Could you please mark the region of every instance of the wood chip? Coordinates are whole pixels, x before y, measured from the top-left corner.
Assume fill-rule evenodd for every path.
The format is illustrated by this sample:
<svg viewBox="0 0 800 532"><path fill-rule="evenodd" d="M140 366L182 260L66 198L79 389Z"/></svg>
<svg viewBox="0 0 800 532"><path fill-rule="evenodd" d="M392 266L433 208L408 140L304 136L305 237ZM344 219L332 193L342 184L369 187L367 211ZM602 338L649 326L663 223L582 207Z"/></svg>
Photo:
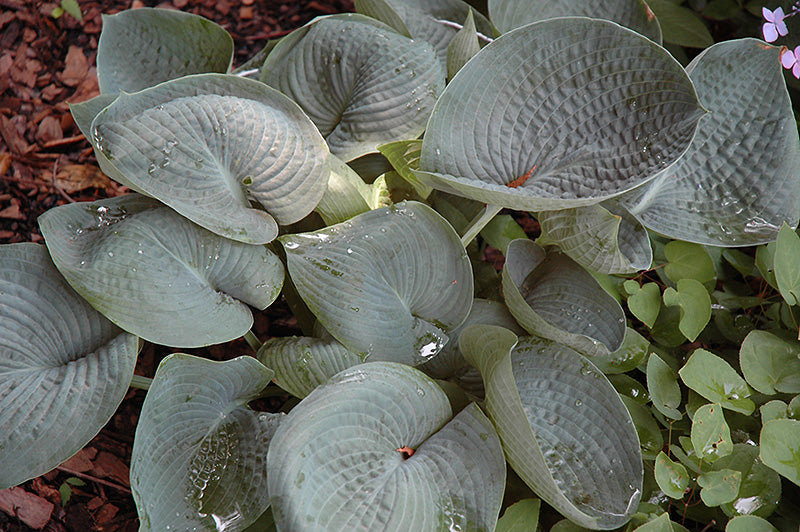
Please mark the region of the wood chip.
<svg viewBox="0 0 800 532"><path fill-rule="evenodd" d="M61 127L61 123L59 119L53 116L47 116L39 123L35 137L40 145L45 145L53 141L61 140L63 137L63 133Z"/></svg>
<svg viewBox="0 0 800 532"><path fill-rule="evenodd" d="M110 479L126 487L130 485L129 480L129 467L118 457L106 451L101 451L94 460L92 473L96 476Z"/></svg>
<svg viewBox="0 0 800 532"><path fill-rule="evenodd" d="M0 218L8 219L21 220L25 220L26 218L25 214L21 212L19 204L15 203L1 210L0 211Z"/></svg>
<svg viewBox="0 0 800 532"><path fill-rule="evenodd" d="M92 447L87 447L82 449L62 464L61 465L67 469L78 472L83 473L90 471L93 467L92 459L96 457L98 450Z"/></svg>
<svg viewBox="0 0 800 532"><path fill-rule="evenodd" d="M13 153L24 154L29 150L28 144L20 134L12 121L4 115L0 115L0 135Z"/></svg>
<svg viewBox="0 0 800 532"><path fill-rule="evenodd" d="M0 491L0 510L19 519L28 526L34 529L42 529L48 522L54 509L54 505L45 499L27 491L19 487L13 487Z"/></svg>
<svg viewBox="0 0 800 532"><path fill-rule="evenodd" d="M94 516L96 524L101 525L105 524L113 520L119 511L119 508L114 505L110 503L105 503L100 509Z"/></svg>
<svg viewBox="0 0 800 532"><path fill-rule="evenodd" d="M61 81L66 85L73 87L78 86L87 76L89 69L88 63L82 49L72 44L69 48L65 61L65 67L60 76Z"/></svg>

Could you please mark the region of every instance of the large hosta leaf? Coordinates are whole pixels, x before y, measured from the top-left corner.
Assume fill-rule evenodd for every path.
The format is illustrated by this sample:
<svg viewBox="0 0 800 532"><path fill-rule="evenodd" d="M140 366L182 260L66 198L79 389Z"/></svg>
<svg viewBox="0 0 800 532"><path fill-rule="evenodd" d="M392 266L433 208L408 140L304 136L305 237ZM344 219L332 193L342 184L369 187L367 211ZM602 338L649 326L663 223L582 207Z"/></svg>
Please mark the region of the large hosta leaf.
<svg viewBox="0 0 800 532"><path fill-rule="evenodd" d="M434 104L444 85L444 73L431 46L426 43L409 39L382 23L361 15L344 14L317 19L281 41L269 55L262 68L262 81L278 89L296 101L317 126L327 141L332 153L347 161L376 150L379 145L391 141L417 138L423 131Z"/></svg>
<svg viewBox="0 0 800 532"><path fill-rule="evenodd" d="M243 530L269 507L266 451L283 415L257 412L247 408L247 402L256 398L269 383L272 372L251 357L241 357L225 362L217 362L183 354L174 354L161 361L146 397L137 427L131 461L131 486L143 531L186 530L235 532Z"/></svg>
<svg viewBox="0 0 800 532"><path fill-rule="evenodd" d="M540 496L565 516L581 526L598 529L614 529L627 522L636 510L641 496L643 469L638 437L629 413L614 388L589 361L570 349L555 343L532 337L521 338L518 344L516 335L502 328L490 326L474 326L465 330L460 337L461 349L468 361L480 369L486 389L486 409L500 436L508 462L526 483Z"/></svg>
<svg viewBox="0 0 800 532"><path fill-rule="evenodd" d="M262 310L275 300L282 287L284 269L279 259L263 246L245 244L223 238L196 225L151 198L133 194L91 203L75 203L52 209L39 218L40 227L54 261L64 277L93 306L122 328L155 343L184 347L194 347L224 342L241 336L249 330L253 320L251 312L244 302Z"/></svg>
<svg viewBox="0 0 800 532"><path fill-rule="evenodd" d="M775 240L783 221L796 225L800 216L800 142L779 59L781 50L754 38L718 43L700 54L687 68L702 104L712 112L701 120L697 133L685 155L648 185L625 196L623 203L648 228L677 239L717 246L748 246Z"/></svg>
<svg viewBox="0 0 800 532"><path fill-rule="evenodd" d="M417 202L403 202L390 207L373 210L356 216L345 222L314 232L280 237L286 251L289 273L300 295L327 331L353 352L365 354L372 360L390 360L417 365L438 353L448 339L447 333L462 323L469 313L473 295L473 282L470 262L457 234L445 220L428 206Z"/></svg>
<svg viewBox="0 0 800 532"><path fill-rule="evenodd" d="M160 200L199 225L228 238L250 243L265 243L277 237L277 224L295 223L311 212L325 192L330 169L327 162L328 150L316 127L290 99L259 82L235 76L215 74L201 74L177 79L134 94L124 94L97 115L92 126L92 141L99 159L122 175L138 190ZM251 207L251 200L258 201L266 210Z"/></svg>
<svg viewBox="0 0 800 532"><path fill-rule="evenodd" d="M661 30L654 14L643 0L596 0L589 2L582 0L488 0L488 6L490 17L496 28L503 33L530 23L558 17L581 16L610 20L636 31L656 42L661 43Z"/></svg>
<svg viewBox="0 0 800 532"><path fill-rule="evenodd" d="M564 254L554 251L546 251L532 241L525 239L516 239L509 244L506 261L503 272L503 293L509 309L518 322L531 334L551 339L569 346L587 356L606 355L619 349L624 339L626 329L624 312L618 302L604 290L590 274Z"/></svg>
<svg viewBox="0 0 800 532"><path fill-rule="evenodd" d="M418 176L431 186L489 203L522 210L556 210L597 203L643 184L684 152L703 113L692 85L682 67L660 46L632 31L610 22L583 18L560 18L534 23L505 34L481 50L457 74L437 102L425 133Z"/></svg>
<svg viewBox="0 0 800 532"><path fill-rule="evenodd" d="M403 25L413 39L424 41L433 46L439 59L443 72L447 67L447 48L457 32L457 28L464 23L471 10L476 30L485 36L491 36L493 32L491 24L485 17L463 0L356 0L356 6L358 11L392 25L391 21L396 17L402 21ZM393 12L387 14L387 7Z"/></svg>
<svg viewBox="0 0 800 532"><path fill-rule="evenodd" d="M649 268L652 261L652 252L648 234L644 227L629 215L623 211L618 214L601 205L590 206L556 211L542 211L536 215L542 229L542 235L548 243L558 244L561 250L583 267L600 273L611 274L619 274L632 273Z"/></svg>
<svg viewBox="0 0 800 532"><path fill-rule="evenodd" d="M113 15L103 15L103 28L98 42L97 69L99 86L102 93L135 92L168 80L192 74L211 72L224 73L229 70L233 57L233 40L224 28L211 21L200 16L173 10L144 8L127 10Z"/></svg>
<svg viewBox="0 0 800 532"><path fill-rule="evenodd" d="M0 490L16 485L49 471L78 451L95 436L111 417L121 402L133 375L138 346L137 338L120 330L85 302L62 278L53 264L44 246L29 243L0 245L0 395Z"/></svg>
<svg viewBox="0 0 800 532"><path fill-rule="evenodd" d="M276 522L280 530L333 531L380 531L392 532L446 530L473 531L492 530L497 520L505 484L505 465L499 440L493 426L474 403L451 419L451 407L445 395L435 382L413 368L390 362L374 362L353 367L336 375L325 385L316 389L291 411L276 433L268 452L269 489Z"/></svg>

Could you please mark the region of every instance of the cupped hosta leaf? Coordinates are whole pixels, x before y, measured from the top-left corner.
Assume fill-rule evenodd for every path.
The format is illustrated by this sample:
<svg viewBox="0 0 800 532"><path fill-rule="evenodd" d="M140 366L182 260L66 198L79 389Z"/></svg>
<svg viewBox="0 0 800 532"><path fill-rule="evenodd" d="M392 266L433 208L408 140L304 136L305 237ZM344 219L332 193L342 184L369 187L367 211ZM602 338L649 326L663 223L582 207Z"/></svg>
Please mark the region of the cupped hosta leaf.
<svg viewBox="0 0 800 532"><path fill-rule="evenodd" d="M390 532L437 530L482 531L494 528L501 505L506 471L502 449L494 427L474 403L452 418L448 400L436 383L414 368L390 362L372 362L353 367L337 374L327 384L316 389L294 408L278 429L268 452L269 487L274 516L281 530L369 531L379 530Z"/></svg>
<svg viewBox="0 0 800 532"><path fill-rule="evenodd" d="M481 50L457 74L437 102L425 133L418 177L433 187L481 201L521 210L556 210L598 203L645 183L684 152L703 113L692 85L681 66L660 46L632 31L611 22L581 18L560 18L534 23L505 34Z"/></svg>
<svg viewBox="0 0 800 532"><path fill-rule="evenodd" d="M448 46L457 34L457 27L464 24L469 14L473 16L473 30L490 37L493 32L491 23L482 15L463 0L377 0L356 0L357 11L389 23L393 16L385 10L387 5L403 23L411 38L426 42L432 45L438 57L443 71L447 71Z"/></svg>
<svg viewBox="0 0 800 532"><path fill-rule="evenodd" d="M262 68L262 80L295 100L316 125L327 141L332 153L347 161L377 150L378 145L401 139L415 139L423 132L432 108L444 85L444 73L430 45L401 35L386 25L368 17L351 13L319 18L282 40L269 55Z"/></svg>
<svg viewBox="0 0 800 532"><path fill-rule="evenodd" d="M531 334L551 339L564 344L588 356L607 354L617 350L622 344L626 330L624 313L618 302L604 290L590 274L564 254L553 251L547 252L530 240L517 239L509 244L506 261L503 272L503 293L510 311L521 325Z"/></svg>
<svg viewBox="0 0 800 532"><path fill-rule="evenodd" d="M247 408L247 402L256 398L269 383L272 372L251 357L241 357L224 362L216 362L184 354L174 354L161 361L144 403L136 431L131 461L131 486L143 531L184 530L217 531L242 531L269 507L266 451L283 415L257 412Z"/></svg>
<svg viewBox="0 0 800 532"><path fill-rule="evenodd" d="M554 211L541 211L536 216L542 228L542 237L549 243L556 244L569 256L583 267L600 273L611 274L633 273L649 268L652 261L652 251L647 230L627 213L617 214L600 205L592 205L584 207Z"/></svg>
<svg viewBox="0 0 800 532"><path fill-rule="evenodd" d="M286 252L289 273L300 295L327 331L353 352L369 356L370 360L389 360L417 365L438 353L448 340L447 334L467 319L473 295L473 279L469 260L457 234L445 220L428 206L417 202L403 202L393 206L369 211L342 223L314 232L280 237Z"/></svg>
<svg viewBox="0 0 800 532"><path fill-rule="evenodd" d="M311 212L325 191L330 170L327 162L328 150L318 131L297 105L285 96L257 81L231 75L201 74L177 79L134 94L124 94L97 115L92 126L92 141L99 159L119 172L139 190L160 200L199 225L228 238L250 243L267 243L277 236L277 224L295 223ZM259 202L266 210L251 207L250 200Z"/></svg>
<svg viewBox="0 0 800 532"><path fill-rule="evenodd" d="M800 345L795 341L789 342L766 331L754 330L746 336L740 347L740 366L747 383L761 393L770 395L778 392L789 393L800 393Z"/></svg>
<svg viewBox="0 0 800 532"><path fill-rule="evenodd" d="M488 0L488 7L491 20L502 34L533 22L560 17L580 16L610 20L629 28L659 43L661 42L661 30L654 14L643 0L604 0L588 2L581 0Z"/></svg>
<svg viewBox="0 0 800 532"><path fill-rule="evenodd" d="M55 268L44 245L24 243L0 246L0 382L0 490L16 485L47 472L77 452L99 432L119 406L132 378L138 349L138 338L120 330L85 302L64 280Z"/></svg>
<svg viewBox="0 0 800 532"><path fill-rule="evenodd" d="M527 337L517 340L516 335L500 327L475 325L465 330L460 337L460 345L466 359L480 370L486 389L486 409L500 436L508 462L531 489L565 516L579 525L597 529L613 529L627 522L637 507L641 496L643 469L638 437L629 413L615 390L602 374L585 358L568 348L546 340Z"/></svg>
<svg viewBox="0 0 800 532"><path fill-rule="evenodd" d="M701 53L687 68L703 106L712 112L701 120L697 133L685 155L646 186L625 196L621 201L648 228L676 239L718 246L744 246L773 241L785 220L795 227L800 214L800 142L779 60L780 48L770 46L758 39L743 39L719 43Z"/></svg>
<svg viewBox="0 0 800 532"><path fill-rule="evenodd" d="M233 57L233 40L226 30L212 21L200 16L173 10L144 8L127 10L113 15L103 15L103 28L98 42L97 65L98 80L101 93L135 92L168 80L188 75L211 72L224 73L229 70Z"/></svg>
<svg viewBox="0 0 800 532"><path fill-rule="evenodd" d="M649 345L649 341L634 329L627 327L624 340L621 346L615 351L611 352L606 355L597 355L592 357L592 361L605 375L626 373L638 367L648 353Z"/></svg>
<svg viewBox="0 0 800 532"><path fill-rule="evenodd" d="M763 424L760 435L760 455L762 462L800 487L800 421L789 419L776 419Z"/></svg>
<svg viewBox="0 0 800 532"><path fill-rule="evenodd" d="M318 386L325 383L330 377L343 370L364 362L365 357L352 352L333 338L292 337L270 338L258 351L258 359L275 372L274 381L282 388L297 397L303 398Z"/></svg>
<svg viewBox="0 0 800 532"><path fill-rule="evenodd" d="M422 140L411 140L407 141L397 141L382 145L378 147L379 152L385 156L401 177L410 183L420 196L427 198L430 194L432 189L420 181L416 176L414 170L419 170L419 159L421 152L422 144Z"/></svg>
<svg viewBox="0 0 800 532"><path fill-rule="evenodd" d="M89 303L122 328L157 344L184 347L195 347L224 342L241 336L249 330L254 319L246 303L262 310L274 301L282 288L283 268L279 259L264 246L245 244L223 238L196 225L154 200L143 196L132 194L91 203L73 203L49 210L39 218L40 227L54 261L64 277Z"/></svg>

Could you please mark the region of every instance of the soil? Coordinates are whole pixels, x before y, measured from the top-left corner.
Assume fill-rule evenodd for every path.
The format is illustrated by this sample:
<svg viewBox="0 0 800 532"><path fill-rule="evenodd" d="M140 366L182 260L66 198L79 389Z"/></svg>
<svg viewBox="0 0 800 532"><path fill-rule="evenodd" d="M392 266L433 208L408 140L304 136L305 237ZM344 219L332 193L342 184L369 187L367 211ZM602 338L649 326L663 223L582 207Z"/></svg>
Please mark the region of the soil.
<svg viewBox="0 0 800 532"><path fill-rule="evenodd" d="M320 15L354 10L352 0L303 0L289 3L272 0L172 0L164 2L132 0L78 1L82 12L81 22L66 13L56 19L52 15L58 4L17 0L0 0L0 244L19 242L44 242L37 225L37 217L48 209L70 202L89 201L125 194L129 191L100 172L90 145L77 128L69 112L68 104L85 101L99 94L95 66L97 43L102 25L101 15L139 6L170 8L202 15L222 25L235 39L234 67L243 63L273 38L277 38ZM145 392L131 388L114 417L83 450L55 470L15 488L0 491L0 531L137 531L139 524L127 474L135 429ZM254 331L260 340L300 333L287 305L280 301L255 317ZM254 354L243 340L200 350L181 350L219 360L229 359L242 354ZM174 349L147 344L140 354L136 374L152 377L159 361ZM281 407L281 397L255 406L271 410Z"/></svg>

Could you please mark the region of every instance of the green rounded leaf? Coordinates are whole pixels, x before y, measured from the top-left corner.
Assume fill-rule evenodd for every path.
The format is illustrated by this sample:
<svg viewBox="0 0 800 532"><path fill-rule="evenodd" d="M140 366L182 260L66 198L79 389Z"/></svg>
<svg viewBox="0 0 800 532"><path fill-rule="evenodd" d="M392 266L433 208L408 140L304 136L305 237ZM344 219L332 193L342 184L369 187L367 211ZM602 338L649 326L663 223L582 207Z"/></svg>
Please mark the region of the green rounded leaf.
<svg viewBox="0 0 800 532"><path fill-rule="evenodd" d="M691 478L682 464L673 461L662 451L657 456L655 462L655 479L660 489L668 496L674 499L682 499L685 491L687 490Z"/></svg>
<svg viewBox="0 0 800 532"><path fill-rule="evenodd" d="M650 328L654 327L661 309L662 296L660 287L655 283L651 282L643 284L641 288L635 280L629 280L624 283L625 290L630 294L627 300L628 307L632 314Z"/></svg>
<svg viewBox="0 0 800 532"><path fill-rule="evenodd" d="M101 93L135 92L168 80L188 75L212 72L226 73L231 66L234 48L233 39L223 27L201 16L173 10L143 8L126 10L116 14L102 16L103 28L98 42L97 63L98 82Z"/></svg>
<svg viewBox="0 0 800 532"><path fill-rule="evenodd" d="M663 447L664 443L660 428L658 424L651 414L649 409L639 403L634 399L625 395L620 395L623 402L630 413L636 429L642 452L643 458L647 460L654 460Z"/></svg>
<svg viewBox="0 0 800 532"><path fill-rule="evenodd" d="M196 225L154 200L134 194L90 203L74 203L51 209L39 218L40 227L54 261L64 277L90 304L122 328L154 343L182 347L196 347L229 341L246 333L254 322L248 304L262 310L274 301L280 292L284 273L280 260L264 246L246 244L223 238Z"/></svg>
<svg viewBox="0 0 800 532"><path fill-rule="evenodd" d="M732 519L726 524L725 532L778 532L778 530L766 520L760 517L753 515L742 515Z"/></svg>
<svg viewBox="0 0 800 532"><path fill-rule="evenodd" d="M711 317L711 301L709 293L701 283L693 279L680 279L677 284L677 291L671 287L666 288L663 294L664 303L668 306L676 306L680 308L680 315L679 328L682 334L692 343L707 325Z"/></svg>
<svg viewBox="0 0 800 532"><path fill-rule="evenodd" d="M216 362L184 354L173 354L161 362L145 399L137 426L131 461L131 490L137 505L142 531L161 531L165 530L242 531L269 507L265 453L283 415L257 412L247 407L247 402L256 398L269 383L272 372L251 357L241 357L225 362Z"/></svg>
<svg viewBox="0 0 800 532"><path fill-rule="evenodd" d="M777 285L783 299L790 305L800 305L800 236L790 227L783 222L775 243L774 264L774 274Z"/></svg>
<svg viewBox="0 0 800 532"><path fill-rule="evenodd" d="M647 232L643 226L630 216L616 214L601 205L592 205L579 208L538 212L537 217L542 229L542 239L559 246L561 250L586 269L605 274L617 274L634 273L650 267L652 260L652 250Z"/></svg>
<svg viewBox="0 0 800 532"><path fill-rule="evenodd" d="M547 252L532 241L525 239L516 239L509 244L503 271L503 293L510 312L529 333L559 342L588 356L607 354L621 348L626 330L624 312L617 301L603 289L591 275L566 255L556 252Z"/></svg>
<svg viewBox="0 0 800 532"><path fill-rule="evenodd" d="M713 38L704 24L700 16L691 9L681 6L677 3L669 0L647 0L648 5L655 14L660 24L663 35L665 41L683 46L701 48L707 48L714 43Z"/></svg>
<svg viewBox="0 0 800 532"><path fill-rule="evenodd" d="M316 125L325 138L332 153L347 161L377 150L377 146L391 141L416 139L423 132L434 103L444 87L444 73L433 50L429 44L403 36L384 24L363 15L344 14L319 18L282 40L272 51L262 67L262 80L295 100Z"/></svg>
<svg viewBox="0 0 800 532"><path fill-rule="evenodd" d="M138 350L138 338L123 332L85 302L64 280L54 266L44 246L28 243L0 245L0 386L0 490L17 485L48 472L73 455L91 440L109 420L123 399L132 378Z"/></svg>
<svg viewBox="0 0 800 532"><path fill-rule="evenodd" d="M259 82L236 76L213 74L202 74L174 80L134 94L124 94L97 115L92 125L92 141L98 158L124 176L137 190L161 201L201 226L225 237L249 243L266 243L277 237L277 224L292 224L311 212L324 194L330 172L327 146L314 125L293 102L283 95ZM251 207L251 200L258 201L266 210Z"/></svg>
<svg viewBox="0 0 800 532"><path fill-rule="evenodd" d="M779 59L781 50L756 39L742 39L719 43L703 51L687 68L703 106L710 111L700 122L697 133L685 155L646 186L623 198L624 205L648 228L672 238L718 246L744 246L774 241L783 221L795 227L800 216L800 142Z"/></svg>
<svg viewBox="0 0 800 532"><path fill-rule="evenodd" d="M448 333L467 319L473 296L473 281L470 263L459 237L448 223L427 205L415 202L403 202L390 207L373 210L356 216L345 222L315 232L284 236L280 238L286 252L289 273L300 295L327 331L351 351L368 356L370 360L390 360L415 365L430 359L448 342Z"/></svg>
<svg viewBox="0 0 800 532"><path fill-rule="evenodd" d="M655 16L643 0L597 0L590 2L582 0L488 0L488 7L490 18L500 32L504 33L533 22L560 17L579 16L610 20L629 28L649 38L657 43L661 43L661 30Z"/></svg>
<svg viewBox="0 0 800 532"><path fill-rule="evenodd" d="M698 458L704 461L712 463L718 459L728 455L733 451L733 444L729 427L725 419L722 408L719 404L706 404L696 410L692 419L691 438L693 448Z"/></svg>
<svg viewBox="0 0 800 532"><path fill-rule="evenodd" d="M704 504L709 507L714 507L734 500L738 494L742 479L740 471L726 469L703 473L697 477L697 483L702 488L700 495Z"/></svg>
<svg viewBox="0 0 800 532"><path fill-rule="evenodd" d="M653 402L654 407L662 414L667 417L678 420L682 418L682 414L677 408L681 403L681 392L677 381L677 377L671 367L655 353L652 353L648 359L646 371L647 388Z"/></svg>
<svg viewBox="0 0 800 532"><path fill-rule="evenodd" d="M528 498L520 500L507 508L498 522L494 532L529 532L537 527L538 523L541 504L539 499Z"/></svg>
<svg viewBox="0 0 800 532"><path fill-rule="evenodd" d="M643 36L607 21L578 18L560 18L534 23L505 34L481 50L459 71L437 102L425 133L418 177L432 187L487 203L520 210L556 210L594 204L645 183L684 152L694 133L695 125L703 113L685 71L665 50Z"/></svg>
<svg viewBox="0 0 800 532"><path fill-rule="evenodd" d="M703 349L697 349L679 371L680 377L687 386L708 400L719 404L725 408L748 415L754 411L756 405L748 398L752 392L744 379L723 359Z"/></svg>
<svg viewBox="0 0 800 532"><path fill-rule="evenodd" d="M480 370L486 390L486 409L500 436L508 462L534 492L561 513L579 525L597 529L613 529L628 521L637 508L641 494L643 469L638 437L629 413L611 384L588 360L569 348L544 340L528 336L517 341L516 335L505 329L491 326L471 326L460 336L460 347L466 359Z"/></svg>
<svg viewBox="0 0 800 532"><path fill-rule="evenodd" d="M759 446L743 443L734 444L733 450L731 454L716 461L713 466L715 470L730 469L741 472L741 485L736 496L731 502L721 504L721 508L727 516L744 515L757 515L765 518L771 515L776 508L781 498L781 481L779 475L772 469L763 464L759 457Z"/></svg>
<svg viewBox="0 0 800 532"><path fill-rule="evenodd" d="M293 337L273 338L264 343L259 350L257 356L262 363L275 372L274 382L296 397L303 398L318 386L325 383L330 377L347 368L363 363L365 357L353 353L333 338Z"/></svg>
<svg viewBox="0 0 800 532"><path fill-rule="evenodd" d="M371 531L451 530L474 531L493 529L499 514L505 482L506 470L500 442L491 423L473 403L451 419L451 409L446 396L433 380L413 368L390 362L372 362L353 367L339 373L311 393L289 414L276 433L267 456L270 495L276 522L280 530Z"/></svg>
<svg viewBox="0 0 800 532"><path fill-rule="evenodd" d="M715 279L716 274L713 262L708 251L703 246L694 243L679 241L670 241L664 247L664 255L668 262L663 268L668 278L674 282L684 279L693 279L703 283Z"/></svg>
<svg viewBox="0 0 800 532"><path fill-rule="evenodd" d="M740 365L744 376L749 385L758 391L765 394L770 395L780 392L785 393L800 393L800 345L796 342L789 342L766 331L754 330L749 333L742 343L740 349Z"/></svg>
<svg viewBox="0 0 800 532"><path fill-rule="evenodd" d="M760 433L760 457L763 463L794 483L800 486L800 421L792 419L777 419L764 423Z"/></svg>

